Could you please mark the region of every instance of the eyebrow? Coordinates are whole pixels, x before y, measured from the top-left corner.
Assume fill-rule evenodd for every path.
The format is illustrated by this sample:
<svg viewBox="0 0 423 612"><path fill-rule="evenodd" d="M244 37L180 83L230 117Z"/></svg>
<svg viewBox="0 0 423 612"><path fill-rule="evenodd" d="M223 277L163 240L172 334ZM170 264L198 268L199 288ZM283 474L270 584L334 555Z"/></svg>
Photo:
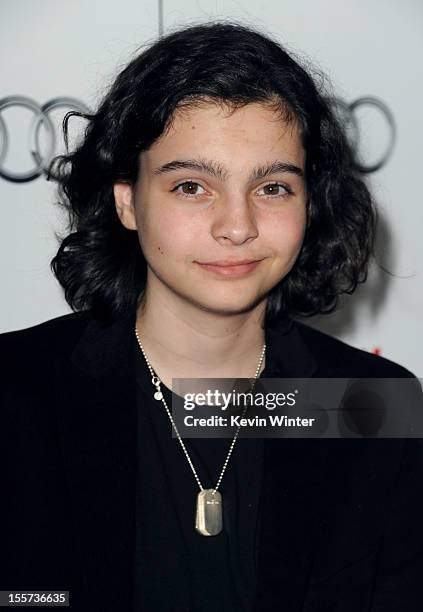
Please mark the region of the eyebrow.
<svg viewBox="0 0 423 612"><path fill-rule="evenodd" d="M154 169L153 174L160 175L183 169L204 172L214 177L224 181L229 177L229 172L219 163L212 160L201 159L175 160L166 163ZM262 179L270 175L281 172L286 173L290 173L303 178L304 173L301 168L293 164L279 160L276 160L261 166L254 168L250 174L249 179L250 182Z"/></svg>

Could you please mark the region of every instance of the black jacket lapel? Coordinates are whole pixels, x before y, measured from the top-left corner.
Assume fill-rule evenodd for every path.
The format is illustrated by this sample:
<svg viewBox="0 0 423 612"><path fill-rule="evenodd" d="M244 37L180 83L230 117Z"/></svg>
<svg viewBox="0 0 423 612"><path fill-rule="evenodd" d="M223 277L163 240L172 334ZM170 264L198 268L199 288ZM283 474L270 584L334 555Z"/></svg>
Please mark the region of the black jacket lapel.
<svg viewBox="0 0 423 612"><path fill-rule="evenodd" d="M80 552L80 577L82 582L72 603L78 609L125 610L130 608L132 594L133 558L135 535L135 486L136 440L135 380L129 345L135 319L133 315L109 325L90 320L68 363L59 365L62 381L59 400L61 406L59 427L61 432L68 483L73 506L72 514L75 518L75 530L78 535L76 545Z"/></svg>
<svg viewBox="0 0 423 612"><path fill-rule="evenodd" d="M257 564L256 609L264 612L276 610L282 604L291 612L301 610L310 577L313 559L316 512L323 463L327 455L319 439L263 439L263 475L259 516L261 525L257 540ZM303 339L292 319L284 319L274 330L266 330L267 353L268 361L263 377L276 378L306 378L314 376L318 370L316 361Z"/></svg>

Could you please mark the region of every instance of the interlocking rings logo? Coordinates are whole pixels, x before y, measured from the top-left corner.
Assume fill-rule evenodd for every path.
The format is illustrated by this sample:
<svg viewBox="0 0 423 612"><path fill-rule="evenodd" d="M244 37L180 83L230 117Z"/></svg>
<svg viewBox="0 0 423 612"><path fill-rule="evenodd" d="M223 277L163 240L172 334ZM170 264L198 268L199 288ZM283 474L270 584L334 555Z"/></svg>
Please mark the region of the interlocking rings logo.
<svg viewBox="0 0 423 612"><path fill-rule="evenodd" d="M57 142L56 129L50 115L51 111L61 107L85 113L91 112L85 104L72 97L62 97L52 99L41 106L31 98L23 96L10 96L0 100L0 176L9 181L19 183L31 181L43 174L47 175L49 164L55 155ZM6 168L5 162L8 153L10 138L6 123L1 114L5 109L12 107L22 107L29 110L34 114L29 130L29 149L34 163L33 166L20 172L11 171ZM47 151L42 152L40 142L40 131L42 125L45 129L48 136Z"/></svg>
<svg viewBox="0 0 423 612"><path fill-rule="evenodd" d="M71 97L65 97L55 98L41 105L32 99L24 96L10 96L0 100L0 177L12 182L20 183L32 181L43 174L47 175L49 165L56 153L56 146L57 142L56 129L50 116L51 111L61 107L89 114L89 109L83 102ZM390 157L395 146L396 134L396 128L393 115L385 103L377 98L368 96L359 98L350 104L339 98L333 98L329 100L337 116L345 129L354 153L357 167L362 173L369 173L377 171L385 165ZM5 119L2 116L1 112L10 107L23 107L31 111L34 116L29 131L29 149L33 163L32 167L19 172L8 170L5 163L8 153L10 138ZM358 115L358 111L363 109L377 111L382 117L384 126L386 145L382 143L382 149L376 161L367 163L363 161L362 150L362 129ZM48 141L47 150L42 152L40 142L40 129L42 125L45 129Z"/></svg>
<svg viewBox="0 0 423 612"><path fill-rule="evenodd" d="M347 135L350 144L354 153L355 165L362 173L370 173L375 172L383 167L391 156L396 142L396 126L394 117L387 105L383 101L378 98L368 96L361 97L349 104L339 98L330 98L329 101ZM384 124L383 129L385 133L387 145L382 145L382 149L377 159L371 163L365 163L361 158L361 152L363 136L362 133L364 131L357 115L362 110L370 110L377 111L382 119Z"/></svg>

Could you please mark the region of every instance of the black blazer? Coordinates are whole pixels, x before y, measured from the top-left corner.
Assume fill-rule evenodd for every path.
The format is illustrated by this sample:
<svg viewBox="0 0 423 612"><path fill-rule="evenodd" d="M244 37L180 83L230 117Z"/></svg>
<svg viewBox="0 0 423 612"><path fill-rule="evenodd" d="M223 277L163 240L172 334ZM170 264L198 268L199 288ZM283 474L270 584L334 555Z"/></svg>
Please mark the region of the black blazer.
<svg viewBox="0 0 423 612"><path fill-rule="evenodd" d="M135 382L130 350L136 313L110 324L101 323L86 312L66 315L27 329L0 335L1 373L0 396L1 459L0 590L70 590L72 611L130 612L135 518L134 493L136 435ZM421 439L343 439L286 439L264 441L263 461L255 485L260 487L261 530L244 534L256 547L255 581L250 585L257 612L282 610L288 612L415 612L423 610L423 448ZM410 377L410 372L387 360L358 350L298 322L285 320L274 330L266 329L268 377ZM169 593L169 611L174 610Z"/></svg>

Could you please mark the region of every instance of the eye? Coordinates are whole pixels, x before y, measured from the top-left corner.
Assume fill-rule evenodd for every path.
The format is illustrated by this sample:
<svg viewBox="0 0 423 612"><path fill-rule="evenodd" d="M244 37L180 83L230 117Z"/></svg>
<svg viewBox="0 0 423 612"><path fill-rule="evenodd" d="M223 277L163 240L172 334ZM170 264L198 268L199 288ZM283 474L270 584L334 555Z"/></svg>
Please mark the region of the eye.
<svg viewBox="0 0 423 612"><path fill-rule="evenodd" d="M197 183L193 181L186 181L179 184L174 187L171 191L176 192L182 196L185 197L204 195L206 192L202 186ZM201 192L199 192L199 189L204 190Z"/></svg>
<svg viewBox="0 0 423 612"><path fill-rule="evenodd" d="M292 194L292 190L287 186L280 183L270 183L261 188L256 192L260 195L268 196L273 197L283 197L289 194ZM261 194L260 192L265 192Z"/></svg>

